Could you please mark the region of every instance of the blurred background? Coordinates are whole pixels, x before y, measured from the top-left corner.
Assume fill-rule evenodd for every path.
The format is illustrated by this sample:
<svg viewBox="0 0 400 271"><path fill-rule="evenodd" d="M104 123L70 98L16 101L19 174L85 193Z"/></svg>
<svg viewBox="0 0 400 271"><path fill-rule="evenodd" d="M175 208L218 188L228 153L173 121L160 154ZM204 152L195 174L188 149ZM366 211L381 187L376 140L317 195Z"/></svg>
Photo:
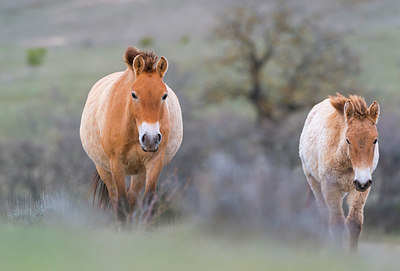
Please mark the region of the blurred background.
<svg viewBox="0 0 400 271"><path fill-rule="evenodd" d="M178 94L184 117L184 141L171 164L164 168L158 187L163 211L150 223L158 232L151 237L150 243L161 237L174 243L172 236L185 236L195 243L221 232L233 232L234 239L247 237L247 254L237 250L222 253L218 270L239 268L241 264L223 265L225 258L230 261L236 254L245 255L275 250L259 240L259 235L273 242L292 244L301 240L314 246L327 236L326 226L321 224L298 157L298 141L307 114L314 104L337 92L363 95L369 105L376 99L381 105L381 115L379 123L380 161L374 176L375 181L365 208L365 222L361 248L370 252L380 250L384 254L392 255L400 252L400 147L399 103L400 69L400 2L396 0L290 0L284 1L184 0L68 0L0 0L0 223L2 239L26 234L34 247L37 240L58 236L53 224L68 228L76 240L97 237L70 228L92 229L110 219L97 216L91 209L91 198L86 194L95 168L82 149L79 137L80 117L89 91L95 82L108 74L125 69L123 55L128 45L151 50L169 60L169 68L164 80ZM204 240L199 249L204 257L211 257L208 243ZM142 239L130 236L132 243L152 247ZM244 256L243 267L258 262ZM218 254L230 244L212 247ZM42 232L37 227L50 224L49 232ZM119 237L108 231L106 242ZM186 244L180 237L178 247L184 248ZM142 222L137 222L138 228L149 228ZM129 243L123 243L123 251L129 250ZM65 241L55 238L58 245ZM363 268L363 261L356 266Z"/></svg>

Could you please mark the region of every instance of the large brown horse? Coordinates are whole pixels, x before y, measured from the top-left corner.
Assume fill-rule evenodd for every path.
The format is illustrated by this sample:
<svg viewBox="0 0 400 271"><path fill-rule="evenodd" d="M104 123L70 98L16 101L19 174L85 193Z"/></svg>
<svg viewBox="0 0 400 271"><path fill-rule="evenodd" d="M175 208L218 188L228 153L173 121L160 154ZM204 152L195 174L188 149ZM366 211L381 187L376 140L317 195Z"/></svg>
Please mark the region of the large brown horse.
<svg viewBox="0 0 400 271"><path fill-rule="evenodd" d="M183 134L182 116L178 99L174 92L162 81L167 69L167 60L163 57L157 62L158 57L152 52L144 52L129 46L125 54L125 61L128 67L125 71L111 74L98 81L92 88L88 96L81 120L80 135L83 147L88 155L94 162L98 173L94 186L100 185L104 195L99 201L110 202L113 208L116 220L122 222L126 221L131 222L134 207L142 188L145 187L144 195L145 201L149 201L156 188L157 182L163 166L169 163L181 145ZM125 175L131 175L131 180L128 189L125 182ZM93 189L95 194L97 189Z"/></svg>
<svg viewBox="0 0 400 271"><path fill-rule="evenodd" d="M378 163L379 154L377 125L380 109L378 103L374 101L369 108L362 97L351 95L347 98L339 94L338 95L325 100L315 106L309 113L300 138L300 156L306 177L316 198L318 207L322 217L329 218L329 223L334 239L340 243L345 224L349 233L349 241L351 249L357 249L359 237L363 224L363 210L372 182L372 174ZM345 221L343 212L342 202L346 192L349 211Z"/></svg>

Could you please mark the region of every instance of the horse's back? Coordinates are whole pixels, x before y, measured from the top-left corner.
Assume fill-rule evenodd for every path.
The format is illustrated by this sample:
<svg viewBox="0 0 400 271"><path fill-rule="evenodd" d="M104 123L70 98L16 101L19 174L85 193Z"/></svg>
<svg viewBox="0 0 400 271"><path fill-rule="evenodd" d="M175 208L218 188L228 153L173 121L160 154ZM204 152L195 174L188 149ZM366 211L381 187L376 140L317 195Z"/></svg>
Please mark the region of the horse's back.
<svg viewBox="0 0 400 271"><path fill-rule="evenodd" d="M300 137L299 153L304 169L310 174L317 178L320 164L321 163L320 158L326 150L324 147L328 145L329 121L332 115L336 113L328 98L326 99L314 106L308 115Z"/></svg>
<svg viewBox="0 0 400 271"><path fill-rule="evenodd" d="M175 155L179 148L181 144L183 137L183 125L181 109L179 101L176 95L172 89L167 86L168 90L168 98L166 101L169 115L170 125L168 142L164 160L164 165L169 163Z"/></svg>

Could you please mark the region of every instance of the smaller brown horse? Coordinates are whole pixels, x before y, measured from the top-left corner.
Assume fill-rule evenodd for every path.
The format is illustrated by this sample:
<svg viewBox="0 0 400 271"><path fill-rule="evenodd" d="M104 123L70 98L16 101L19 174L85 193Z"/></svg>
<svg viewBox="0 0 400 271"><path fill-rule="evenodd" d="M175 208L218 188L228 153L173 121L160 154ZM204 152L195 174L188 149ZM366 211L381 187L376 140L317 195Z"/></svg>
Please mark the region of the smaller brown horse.
<svg viewBox="0 0 400 271"><path fill-rule="evenodd" d="M163 57L157 62L158 57L152 52L144 52L129 46L125 54L125 61L128 67L125 71L111 74L98 81L90 91L82 116L80 131L81 141L86 152L95 164L99 177L94 179L94 195L99 184L101 193L100 202L111 202L116 220L122 222L132 220L132 213L140 191L145 187L144 195L147 202L151 200L151 197L155 190L160 173L164 165L168 164L174 156L179 148L182 141L183 131L181 110L177 96L163 81L168 65L167 60ZM131 175L131 180L129 188L125 187L125 175Z"/></svg>
<svg viewBox="0 0 400 271"><path fill-rule="evenodd" d="M334 238L340 243L345 223L348 230L350 248L356 250L363 223L363 210L372 182L372 173L378 164L379 154L377 125L380 110L378 102L373 102L369 108L362 97L351 95L347 98L337 93L337 96L331 97L314 106L308 115L300 139L299 152L305 175L316 199L320 214L325 218L329 213L329 225ZM342 202L346 192L349 212L345 221L343 212Z"/></svg>

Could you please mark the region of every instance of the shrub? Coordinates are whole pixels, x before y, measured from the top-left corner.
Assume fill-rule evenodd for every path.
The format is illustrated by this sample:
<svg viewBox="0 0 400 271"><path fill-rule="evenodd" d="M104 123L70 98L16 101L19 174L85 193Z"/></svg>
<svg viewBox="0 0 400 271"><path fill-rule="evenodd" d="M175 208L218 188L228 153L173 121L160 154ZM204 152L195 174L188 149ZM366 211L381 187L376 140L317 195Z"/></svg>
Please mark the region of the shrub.
<svg viewBox="0 0 400 271"><path fill-rule="evenodd" d="M146 37L142 37L139 42L140 47L149 47L153 45L154 45L154 39L150 36L144 36Z"/></svg>
<svg viewBox="0 0 400 271"><path fill-rule="evenodd" d="M27 50L27 64L32 67L36 67L42 65L47 52L45 48L41 47L39 48L31 48Z"/></svg>

